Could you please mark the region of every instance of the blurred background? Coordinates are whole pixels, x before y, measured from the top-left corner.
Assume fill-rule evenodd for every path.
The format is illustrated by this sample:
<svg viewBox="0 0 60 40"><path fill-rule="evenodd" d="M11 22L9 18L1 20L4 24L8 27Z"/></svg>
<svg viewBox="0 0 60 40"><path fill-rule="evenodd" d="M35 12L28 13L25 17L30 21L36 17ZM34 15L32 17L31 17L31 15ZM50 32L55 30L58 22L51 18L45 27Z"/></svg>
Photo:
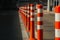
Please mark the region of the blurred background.
<svg viewBox="0 0 60 40"><path fill-rule="evenodd" d="M60 0L0 0L0 9L17 9L19 6L24 5L30 3L35 3L33 4L39 3L44 5L44 8L48 9L49 7L50 9L53 8L55 6L60 4Z"/></svg>

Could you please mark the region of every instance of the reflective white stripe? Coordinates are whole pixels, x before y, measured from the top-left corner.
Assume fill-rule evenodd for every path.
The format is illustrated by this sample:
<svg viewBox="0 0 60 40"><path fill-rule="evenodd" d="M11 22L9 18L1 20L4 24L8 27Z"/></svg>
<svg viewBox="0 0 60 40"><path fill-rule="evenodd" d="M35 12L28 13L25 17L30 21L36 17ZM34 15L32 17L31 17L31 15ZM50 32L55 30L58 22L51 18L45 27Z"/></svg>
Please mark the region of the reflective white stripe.
<svg viewBox="0 0 60 40"><path fill-rule="evenodd" d="M37 13L43 13L43 9L37 9Z"/></svg>
<svg viewBox="0 0 60 40"><path fill-rule="evenodd" d="M29 10L25 10L21 9L22 11L30 13L29 12Z"/></svg>
<svg viewBox="0 0 60 40"><path fill-rule="evenodd" d="M22 11L25 16L29 17L29 15L24 12L23 11L25 10Z"/></svg>
<svg viewBox="0 0 60 40"><path fill-rule="evenodd" d="M43 17L37 17L37 21L43 21Z"/></svg>
<svg viewBox="0 0 60 40"><path fill-rule="evenodd" d="M26 16L29 17L29 15Z"/></svg>
<svg viewBox="0 0 60 40"><path fill-rule="evenodd" d="M26 10L25 10L21 9L26 12L28 11Z"/></svg>
<svg viewBox="0 0 60 40"><path fill-rule="evenodd" d="M30 18L30 21L34 21L34 18Z"/></svg>
<svg viewBox="0 0 60 40"><path fill-rule="evenodd" d="M27 14L24 12L23 13L26 17Z"/></svg>
<svg viewBox="0 0 60 40"><path fill-rule="evenodd" d="M29 13L29 10L25 10L21 9L24 11Z"/></svg>
<svg viewBox="0 0 60 40"><path fill-rule="evenodd" d="M23 14L28 17L29 17L29 15L25 13Z"/></svg>
<svg viewBox="0 0 60 40"><path fill-rule="evenodd" d="M33 8L34 7L30 7L31 11Z"/></svg>
<svg viewBox="0 0 60 40"><path fill-rule="evenodd" d="M28 11L24 10L22 11L26 12Z"/></svg>
<svg viewBox="0 0 60 40"><path fill-rule="evenodd" d="M33 10L34 8L35 7L30 7L30 10Z"/></svg>
<svg viewBox="0 0 60 40"><path fill-rule="evenodd" d="M22 10L24 11L29 13L30 12L26 10Z"/></svg>
<svg viewBox="0 0 60 40"><path fill-rule="evenodd" d="M55 29L55 37L60 37L60 29Z"/></svg>
<svg viewBox="0 0 60 40"><path fill-rule="evenodd" d="M27 12L29 13L29 9Z"/></svg>
<svg viewBox="0 0 60 40"><path fill-rule="evenodd" d="M28 14L24 13L22 13L26 16Z"/></svg>
<svg viewBox="0 0 60 40"><path fill-rule="evenodd" d="M26 10L21 9L21 10L26 12Z"/></svg>
<svg viewBox="0 0 60 40"><path fill-rule="evenodd" d="M30 15L34 15L34 12L30 12Z"/></svg>
<svg viewBox="0 0 60 40"><path fill-rule="evenodd" d="M60 13L55 13L55 21L60 21Z"/></svg>
<svg viewBox="0 0 60 40"><path fill-rule="evenodd" d="M29 9L29 5L27 8Z"/></svg>
<svg viewBox="0 0 60 40"><path fill-rule="evenodd" d="M43 25L37 25L37 30L43 29L42 26Z"/></svg>
<svg viewBox="0 0 60 40"><path fill-rule="evenodd" d="M29 10L23 10L22 8L22 11L29 13ZM31 13L31 12L30 11L30 13Z"/></svg>

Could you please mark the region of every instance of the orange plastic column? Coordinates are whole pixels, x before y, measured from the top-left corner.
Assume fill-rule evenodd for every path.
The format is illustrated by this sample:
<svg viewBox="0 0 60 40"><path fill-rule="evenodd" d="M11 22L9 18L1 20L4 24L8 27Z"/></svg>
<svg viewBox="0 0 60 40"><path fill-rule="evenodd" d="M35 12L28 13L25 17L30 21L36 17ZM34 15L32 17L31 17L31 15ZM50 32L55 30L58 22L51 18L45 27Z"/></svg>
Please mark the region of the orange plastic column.
<svg viewBox="0 0 60 40"><path fill-rule="evenodd" d="M27 29L27 9L26 11L27 7L28 6L24 6L25 10L24 8L25 12L24 10L25 15L25 19L26 21L25 20L26 26Z"/></svg>
<svg viewBox="0 0 60 40"><path fill-rule="evenodd" d="M42 30L43 22L43 6L41 4L37 4L36 6L37 10L37 40L43 40L43 28Z"/></svg>
<svg viewBox="0 0 60 40"><path fill-rule="evenodd" d="M55 40L60 40L60 6L56 6L55 9Z"/></svg>
<svg viewBox="0 0 60 40"><path fill-rule="evenodd" d="M27 12L27 32L31 31L30 30L30 15L29 8L29 4L27 8L28 9Z"/></svg>
<svg viewBox="0 0 60 40"><path fill-rule="evenodd" d="M23 22L26 28L26 14L24 10L20 9L21 11Z"/></svg>
<svg viewBox="0 0 60 40"><path fill-rule="evenodd" d="M30 6L30 39L28 40L35 40L34 31L34 4L29 4Z"/></svg>

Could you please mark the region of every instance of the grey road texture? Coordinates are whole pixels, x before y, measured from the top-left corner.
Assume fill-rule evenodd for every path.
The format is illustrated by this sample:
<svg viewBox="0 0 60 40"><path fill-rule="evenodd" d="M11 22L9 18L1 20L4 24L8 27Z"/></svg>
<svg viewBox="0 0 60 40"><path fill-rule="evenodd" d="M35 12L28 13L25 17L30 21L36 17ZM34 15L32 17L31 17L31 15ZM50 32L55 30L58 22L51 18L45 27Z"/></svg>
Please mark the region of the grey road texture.
<svg viewBox="0 0 60 40"><path fill-rule="evenodd" d="M0 40L22 40L22 37L21 33L22 35L20 27L19 18L17 10L3 10L1 11L0 9Z"/></svg>

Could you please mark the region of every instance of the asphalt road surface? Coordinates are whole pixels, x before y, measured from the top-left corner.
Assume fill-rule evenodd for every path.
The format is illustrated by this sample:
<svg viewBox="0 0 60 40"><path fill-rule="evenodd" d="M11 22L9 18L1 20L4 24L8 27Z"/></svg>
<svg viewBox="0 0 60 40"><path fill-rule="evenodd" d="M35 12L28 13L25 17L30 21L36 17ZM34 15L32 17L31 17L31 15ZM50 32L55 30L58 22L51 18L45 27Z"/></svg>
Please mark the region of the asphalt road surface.
<svg viewBox="0 0 60 40"><path fill-rule="evenodd" d="M22 40L22 36L20 27L19 18L17 10L3 10L1 11L0 9L0 40Z"/></svg>

